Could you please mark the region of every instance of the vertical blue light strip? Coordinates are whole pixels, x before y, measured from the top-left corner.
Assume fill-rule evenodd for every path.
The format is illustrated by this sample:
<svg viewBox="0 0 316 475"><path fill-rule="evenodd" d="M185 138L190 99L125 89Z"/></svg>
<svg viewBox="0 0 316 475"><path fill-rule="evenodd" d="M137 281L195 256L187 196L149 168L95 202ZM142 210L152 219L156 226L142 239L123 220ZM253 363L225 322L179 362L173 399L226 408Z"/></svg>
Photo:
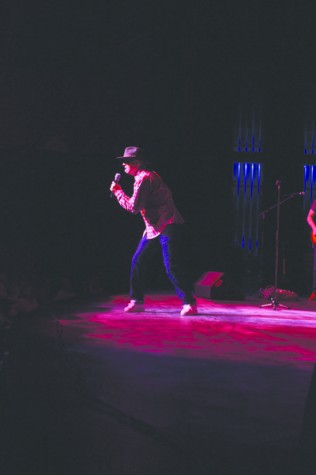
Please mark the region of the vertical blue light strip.
<svg viewBox="0 0 316 475"><path fill-rule="evenodd" d="M252 249L252 226L253 206L253 192L255 176L255 164L251 162L251 182L250 186L249 207L249 214L248 235L248 250L251 251Z"/></svg>
<svg viewBox="0 0 316 475"><path fill-rule="evenodd" d="M312 203L313 197L313 192L315 177L315 166L311 166L310 181L310 199Z"/></svg>
<svg viewBox="0 0 316 475"><path fill-rule="evenodd" d="M233 168L234 189L235 209L235 234L234 241L235 245L239 245L244 250L257 256L260 243L259 236L259 222L260 200L262 173L262 169L261 165L253 162L235 162Z"/></svg>

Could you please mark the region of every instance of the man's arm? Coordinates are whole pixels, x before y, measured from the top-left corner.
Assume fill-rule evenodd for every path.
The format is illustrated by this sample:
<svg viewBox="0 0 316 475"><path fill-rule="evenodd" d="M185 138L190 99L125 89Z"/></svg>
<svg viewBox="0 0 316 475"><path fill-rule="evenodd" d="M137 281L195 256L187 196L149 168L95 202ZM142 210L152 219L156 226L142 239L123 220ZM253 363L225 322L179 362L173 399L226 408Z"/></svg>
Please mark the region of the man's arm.
<svg viewBox="0 0 316 475"><path fill-rule="evenodd" d="M149 191L149 180L140 180L134 182L133 196L129 197L125 194L120 185L112 182L110 189L117 199L121 207L133 214L137 214L145 205L146 196L148 195Z"/></svg>
<svg viewBox="0 0 316 475"><path fill-rule="evenodd" d="M315 215L316 213L311 208L307 216L307 223L308 223L312 230L313 235L315 235L316 237L316 232Z"/></svg>

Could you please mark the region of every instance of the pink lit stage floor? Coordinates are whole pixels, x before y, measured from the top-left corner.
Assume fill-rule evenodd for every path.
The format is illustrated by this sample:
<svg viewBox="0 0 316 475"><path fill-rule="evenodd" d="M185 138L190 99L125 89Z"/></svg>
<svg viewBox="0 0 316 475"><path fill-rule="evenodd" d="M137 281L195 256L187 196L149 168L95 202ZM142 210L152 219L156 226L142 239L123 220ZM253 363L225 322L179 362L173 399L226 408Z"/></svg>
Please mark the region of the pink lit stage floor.
<svg viewBox="0 0 316 475"><path fill-rule="evenodd" d="M97 309L74 313L75 319L61 321L63 325L72 330L79 329L82 337L91 344L146 354L152 354L190 358L212 359L222 361L242 361L260 364L295 366L303 369L312 366L316 359L316 302L301 301L289 302L279 301L280 305L275 309L271 307L262 307L268 302L261 299L248 299L244 301L212 301L198 298L198 316L180 317L181 305L176 297L166 294L156 294L146 298L145 312L133 313L125 313L123 310L129 300L125 295L114 296L109 301L97 303ZM288 308L280 307L287 304Z"/></svg>
<svg viewBox="0 0 316 475"><path fill-rule="evenodd" d="M85 305L68 303L66 307L55 311L54 321L38 324L33 332L40 333L42 340L49 339L56 326L61 348L65 357L64 372L68 368L63 386L63 397L53 388L54 398L61 399L60 410L66 417L71 435L77 447L76 472L92 475L102 473L125 475L134 474L156 475L245 474L270 474L297 473L296 456L302 433L315 445L315 435L305 430L306 401L310 393L316 356L316 303L305 300L279 303L290 305L290 309L277 309L261 307L266 301L256 298L248 298L243 301L213 301L198 299L199 315L181 318L179 300L171 294L149 294L146 300L146 312L127 314L122 311L128 300L128 295L119 295ZM73 375L79 375L81 396L68 382L75 379ZM311 418L315 418L315 403L309 407Z"/></svg>
<svg viewBox="0 0 316 475"><path fill-rule="evenodd" d="M257 464L265 466L258 454L264 447L278 451L290 451L297 446L303 426L304 410L316 358L316 304L307 301L279 302L291 306L291 309L261 307L268 301L256 298L238 302L198 300L199 315L180 318L179 300L171 294L149 295L146 300L146 312L127 314L122 311L128 300L127 295L116 295L106 302L99 302L94 309L75 312L74 319L60 319L69 350L79 359L90 385L97 384L96 391L104 402L143 423L177 444L187 455L191 454L208 473L214 466L228 469L234 461L250 473L261 473ZM163 464L162 473L176 473ZM127 458L134 458L136 454L128 451ZM252 472L254 464L259 472Z"/></svg>

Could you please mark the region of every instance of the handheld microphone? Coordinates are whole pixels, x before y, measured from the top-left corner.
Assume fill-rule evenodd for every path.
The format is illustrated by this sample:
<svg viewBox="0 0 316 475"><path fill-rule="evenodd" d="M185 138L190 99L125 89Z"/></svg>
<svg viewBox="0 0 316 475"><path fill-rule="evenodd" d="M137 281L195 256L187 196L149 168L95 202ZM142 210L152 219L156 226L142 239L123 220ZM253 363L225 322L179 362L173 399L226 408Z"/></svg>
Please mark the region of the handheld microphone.
<svg viewBox="0 0 316 475"><path fill-rule="evenodd" d="M116 183L120 183L119 182L121 178L121 174L120 173L116 173L114 178L114 182Z"/></svg>
<svg viewBox="0 0 316 475"><path fill-rule="evenodd" d="M120 173L116 173L113 181L116 183L120 183L119 182L121 178L121 174ZM113 198L113 196L114 196L112 192L110 192L110 197Z"/></svg>

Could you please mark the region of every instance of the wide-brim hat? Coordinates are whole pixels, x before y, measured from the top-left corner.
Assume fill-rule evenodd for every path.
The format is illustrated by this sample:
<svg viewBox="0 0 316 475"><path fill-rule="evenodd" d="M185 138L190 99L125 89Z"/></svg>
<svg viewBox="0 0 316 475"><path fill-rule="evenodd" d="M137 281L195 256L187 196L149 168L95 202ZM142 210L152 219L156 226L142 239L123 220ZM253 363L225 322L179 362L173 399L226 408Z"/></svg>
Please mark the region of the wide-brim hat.
<svg viewBox="0 0 316 475"><path fill-rule="evenodd" d="M134 146L130 146L125 148L123 156L116 157L116 159L121 161L122 162L129 163L135 160L139 160L144 163L150 163L146 158L143 150L139 147Z"/></svg>

